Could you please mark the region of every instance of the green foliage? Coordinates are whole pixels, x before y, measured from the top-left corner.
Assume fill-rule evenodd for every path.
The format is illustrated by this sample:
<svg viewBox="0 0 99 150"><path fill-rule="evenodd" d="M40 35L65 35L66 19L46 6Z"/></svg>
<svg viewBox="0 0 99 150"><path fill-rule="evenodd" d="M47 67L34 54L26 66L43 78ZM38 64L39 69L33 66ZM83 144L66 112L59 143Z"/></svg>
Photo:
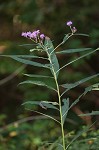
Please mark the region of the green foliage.
<svg viewBox="0 0 99 150"><path fill-rule="evenodd" d="M61 133L58 132L60 131L59 126L56 126L52 120L51 122L51 119L49 124L49 120L45 120L43 117L39 116L31 116L26 118L26 117L15 122L7 125L5 128L0 129L0 150L5 149L18 150L16 149L23 150L28 150L26 149L33 150L39 149L40 150L46 149L44 150L57 150L57 145L58 142L61 143L61 138L60 135L57 141L56 139L56 135ZM68 149L71 150L84 150L82 149L88 150L89 148L93 148L93 150L98 150L99 144L98 140L99 138L99 130L96 130L92 129L87 132L83 132L78 139L73 142ZM81 132L86 130L86 127L84 126L79 128L81 129L78 131L72 131L65 135L65 139L68 144ZM58 148L61 148L61 144L59 146L58 144ZM53 144L53 140L55 141ZM38 136L41 135L43 136ZM49 141L51 142L48 142Z"/></svg>
<svg viewBox="0 0 99 150"><path fill-rule="evenodd" d="M34 81L26 80L28 81L24 81L20 83L20 85L25 84L32 84L40 86L46 86L48 88L53 90L57 92L56 89L55 90L52 86L51 88L50 86L45 84L44 82L40 81Z"/></svg>
<svg viewBox="0 0 99 150"><path fill-rule="evenodd" d="M69 107L69 98L65 99L62 100L64 104L63 103L62 110L62 115L63 123L64 125L65 119L66 119Z"/></svg>
<svg viewBox="0 0 99 150"><path fill-rule="evenodd" d="M36 116L32 116L30 117L26 117L28 118L21 119L13 123L7 125L6 128L7 129L3 128L2 127L2 131L0 128L0 150L4 149L19 150L28 150L26 149L33 150L31 149L35 150L37 149L37 145L39 146L43 141L44 140L49 140L48 136L50 133L51 138L52 137L56 135L54 134L56 134L58 130L56 126L56 131L53 129L54 127L53 121L52 123L51 121L49 126L48 124L49 120L46 121L45 118L43 123L42 124L43 119L40 115L40 118L39 116L35 117ZM33 122L29 123L28 120L35 120L35 122ZM49 132L49 134L47 133L47 129ZM39 119L37 122L36 120L39 118ZM38 135L42 135L41 137ZM53 131L53 135L52 133Z"/></svg>
<svg viewBox="0 0 99 150"><path fill-rule="evenodd" d="M46 51L47 52L50 63L51 67L51 71L53 75L54 76L53 68L55 72L56 73L59 69L59 65L56 55L54 51L54 47L51 40L48 38L49 39L45 39L45 43L44 43ZM58 73L57 76L58 78Z"/></svg>
<svg viewBox="0 0 99 150"><path fill-rule="evenodd" d="M49 64L43 64L32 61L26 59L20 58L21 56L17 56L18 55L14 56L8 56L9 57L13 59L18 61L19 62L29 65L40 67L49 68ZM22 56L22 57L26 57L24 56ZM29 56L28 55L28 57L29 57ZM30 57L31 59L31 56ZM36 56L36 58L37 58L37 57ZM7 56L6 56L6 57L7 57Z"/></svg>
<svg viewBox="0 0 99 150"><path fill-rule="evenodd" d="M45 85L54 87L54 83L50 79L54 78L51 76L49 77L50 74L48 69L51 68L52 75L54 75L52 70L53 65L55 70L58 78L59 68L56 55L57 53L60 60L60 62L64 63L64 55L60 56L59 54L69 53L70 54L75 53L70 57L65 55L65 61L72 60L61 69L71 64L72 64L73 68L71 73L71 67L69 67L68 71L60 75L62 81L64 77L66 85L71 86L65 90L72 89L75 83L78 87L78 78L80 79L85 77L87 72L92 74L96 73L98 69L96 66L96 62L91 57L95 57L95 60L98 60L98 55L90 56L86 54L80 57L79 58L80 53L76 54L77 51L82 52L86 52L92 50L88 48L84 49L85 48L79 49L80 48L75 49L75 47L97 47L99 34L98 27L98 21L97 17L98 11L98 2L96 3L93 1L88 0L78 1L79 0L73 1L55 1L53 0L51 4L50 1L41 1L39 2L30 0L26 1L20 0L22 1L14 1L10 0L5 2L1 0L0 9L0 16L3 27L5 23L5 17L7 22L6 28L7 26L8 28L1 29L1 31L5 31L5 33L11 30L11 35L10 33L9 40L11 37L14 40L18 40L18 36L14 37L14 30L13 33L13 37L12 36L12 25L11 27L12 22L16 24L17 22L22 23L22 29L40 27L44 31L50 36L54 37L56 43L62 39L62 34L59 33L65 33L63 24L64 20L68 20L68 18L75 20L78 32L80 30L85 33L89 32L92 37L89 42L80 37L67 42L67 47L66 51L63 44L68 40L69 33L64 38L62 44L62 51L57 51L56 54L52 51L51 59L54 64L50 66L47 64L47 66L41 63L46 59L40 56L26 55L19 57L18 55L13 57L14 60L18 60L22 63L29 64L30 66L20 72L28 73L28 69L29 70L35 74L28 75L29 80L33 83L42 83ZM23 87L24 86L19 86L20 90L23 90L25 98L23 99L44 100L52 100L54 95L56 101L57 99L53 91L52 95L46 90L42 88L37 90L36 87L32 89L32 84L30 89L26 83L27 88ZM8 75L14 71L19 67L20 67L20 63L16 63L16 62L9 59L9 64L7 59L3 58L0 62L0 73L2 73L3 77L7 74ZM91 86L84 91L78 98L75 102L70 105L70 108L74 106L80 99L83 96L88 92L92 90L99 90L99 88ZM12 54L20 54L19 48L15 50L15 46L7 53ZM38 69L36 67L49 68L44 72L34 70ZM89 149L88 144L83 143L80 147L85 149ZM4 33L1 32L1 38L9 39L7 35L4 38ZM80 143L74 142L74 148L77 149L77 145ZM31 50L30 48L31 52L35 53L34 44ZM39 59L40 57L40 62L36 62L32 59ZM13 141L13 146L8 149L15 149L14 143ZM32 71L32 66L36 66L35 69ZM86 60L81 60L82 57L83 59L86 55ZM38 46L37 55L40 52ZM37 75L37 73L43 73L43 75ZM88 36L83 34L75 34L77 35L81 35ZM54 46L50 47L50 48L54 50ZM7 149L7 147L4 147L0 149ZM48 27L51 32L46 30ZM29 45L23 45L28 48ZM36 139L37 143L38 144L39 139ZM21 51L21 53L28 53L26 52ZM57 9L59 13L57 17ZM19 26L17 25L17 31ZM15 42L14 45L18 45ZM83 71L83 75L81 72L79 71ZM96 82L98 80L92 80ZM94 113L88 113L93 115ZM58 38L56 42L56 37ZM61 146L58 147L61 149ZM91 66L91 70L89 69ZM74 61L79 60L81 61ZM83 83L87 82L88 80ZM71 48L74 47L74 49ZM31 148L34 149L34 147ZM9 26L10 23L10 28ZM53 45L54 41L52 44ZM2 120L1 123L2 125ZM94 150L93 146L92 147Z"/></svg>
<svg viewBox="0 0 99 150"><path fill-rule="evenodd" d="M77 136L80 135L80 137L68 147L68 150L80 150L78 149L83 150L83 149L86 150L90 149L97 150L98 150L99 144L98 140L99 138L99 130L96 131L92 130L86 132L86 129L87 129L85 126L80 128L82 129L77 132L73 131L72 131L68 133L65 137L65 139L69 144L75 137L75 140ZM46 144L40 148L39 149L39 150L43 150L43 148L50 150L58 150L60 149L58 148L63 149L61 145L61 144L57 146L56 146L58 141L60 141L61 141L61 138L57 139L59 140L50 145L50 143ZM85 132L83 132L84 130Z"/></svg>
<svg viewBox="0 0 99 150"><path fill-rule="evenodd" d="M38 105L45 109L49 108L58 110L58 108L54 105L58 105L58 103L57 102L53 102L43 101L29 101L24 103L21 105L26 105L27 107L28 103L30 105Z"/></svg>
<svg viewBox="0 0 99 150"><path fill-rule="evenodd" d="M99 48L98 48L95 50L87 53L67 63L60 68L59 65L57 56L55 50L60 46L65 43L68 39L74 35L78 35L74 33L72 28L70 25L71 34L65 37L61 43L55 48L54 47L51 40L47 37L44 38L46 39L41 39L40 41L40 35L35 30L36 34L36 38L32 39L35 43L38 43L38 45L35 50L37 49L37 51L40 50L40 52L44 51L46 53L47 57L46 59L50 61L49 62L48 64L44 64L36 62L35 62L32 60L28 60L28 58L32 58L31 55L30 57L26 55L8 55L6 56L25 64L26 64L38 67L43 67L49 69L50 69L51 73L52 73L56 88L50 86L41 80L27 80L20 83L20 85L27 84L32 84L40 86L45 86L50 89L54 90L57 94L58 98L58 103L54 102L44 101L29 101L24 103L23 105L27 106L28 105L38 105L42 107L43 109L47 109L48 108L58 110L60 114L60 121L53 117L55 116L48 115L39 111L35 111L31 109L28 108L28 110L30 110L45 116L59 123L61 127L62 140L62 144L61 148L64 150L68 149L69 146L84 132L88 131L89 127L83 131L81 131L78 135L73 138L71 142L67 145L65 138L64 128L63 126L67 116L69 110L80 101L80 98L88 92L92 90L93 85L89 87L85 88L85 90L71 105L70 107L69 104L69 98L65 99L62 100L62 96L68 91L77 86L99 75L99 73L83 79L74 83L70 84L65 83L67 84L60 85L65 88L67 89L65 91L61 93L60 91L60 87L58 81L58 75L61 70L71 64L97 51ZM85 49L69 50L69 53L78 52L82 51L89 50L89 48L83 48ZM33 58L39 58L43 59L45 58L39 56L39 53L36 57L34 56ZM27 73L27 76L31 77L35 77L35 75L28 75ZM41 75L41 77L45 78L48 76L44 75L45 76ZM39 77L40 79L40 75L37 75L37 79ZM53 106L57 104L58 105L58 109L56 106ZM59 148L60 142L58 145L58 150ZM49 79L50 79L53 77L51 76ZM2 55L0 56L4 56L6 55ZM28 31L27 33L24 34L28 34ZM30 34L32 34L31 31ZM26 57L25 58L25 59L22 58ZM81 35L83 34L78 34ZM62 104L63 101L63 106ZM63 54L63 51L62 52Z"/></svg>
<svg viewBox="0 0 99 150"><path fill-rule="evenodd" d="M91 113L83 114L78 115L80 116L88 116L95 115L99 115L99 111L92 111Z"/></svg>
<svg viewBox="0 0 99 150"><path fill-rule="evenodd" d="M77 82L68 84L68 83L61 85L63 87L67 89L62 93L62 95L66 92L72 89L73 88L74 88L83 83L90 80L91 79L98 76L99 74L96 74L91 76L78 81Z"/></svg>
<svg viewBox="0 0 99 150"><path fill-rule="evenodd" d="M55 53L62 54L73 53L80 52L88 50L93 50L90 48L81 48L77 49L68 49L61 51Z"/></svg>

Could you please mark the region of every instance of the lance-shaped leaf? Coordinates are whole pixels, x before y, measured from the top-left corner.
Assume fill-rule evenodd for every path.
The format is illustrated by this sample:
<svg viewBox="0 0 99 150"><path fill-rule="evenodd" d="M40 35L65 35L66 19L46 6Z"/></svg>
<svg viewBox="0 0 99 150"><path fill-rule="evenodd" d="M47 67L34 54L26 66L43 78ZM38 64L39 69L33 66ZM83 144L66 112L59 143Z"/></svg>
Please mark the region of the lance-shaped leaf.
<svg viewBox="0 0 99 150"><path fill-rule="evenodd" d="M27 110L32 111L44 116L49 118L55 121L60 124L61 124L58 120L51 116L38 111L33 110L29 108L26 108Z"/></svg>
<svg viewBox="0 0 99 150"><path fill-rule="evenodd" d="M60 68L56 73L57 73L64 68L69 65L85 57L90 55L91 54L92 54L97 51L99 50L99 48L95 49L95 50L81 56L69 62Z"/></svg>
<svg viewBox="0 0 99 150"><path fill-rule="evenodd" d="M50 109L54 109L58 110L59 109L55 106L59 104L56 102L42 101L28 101L22 104L23 105L38 105L45 109L50 108Z"/></svg>
<svg viewBox="0 0 99 150"><path fill-rule="evenodd" d="M76 35L85 36L89 37L89 35L88 34L78 33L73 34Z"/></svg>
<svg viewBox="0 0 99 150"><path fill-rule="evenodd" d="M85 95L89 92L92 91L93 85L90 86L84 89L86 90L74 101L68 109L67 111L68 111L79 102L81 97Z"/></svg>
<svg viewBox="0 0 99 150"><path fill-rule="evenodd" d="M42 106L46 108L45 109L49 108L54 109L60 110L54 105L58 105L58 103L56 102L43 101L41 101L40 106L44 105Z"/></svg>
<svg viewBox="0 0 99 150"><path fill-rule="evenodd" d="M67 116L68 111L67 111L69 107L69 98L61 100L63 101L62 112L62 117L63 125Z"/></svg>
<svg viewBox="0 0 99 150"><path fill-rule="evenodd" d="M48 57L50 61L51 67L51 71L54 76L54 71L56 73L59 69L59 65L58 60L54 51L54 47L52 41L51 42L50 38L46 38L45 41L44 45L45 43L45 45L48 56ZM58 73L57 76L58 78Z"/></svg>
<svg viewBox="0 0 99 150"><path fill-rule="evenodd" d="M18 85L27 84L32 84L40 86L44 86L57 92L57 90L50 86L41 81L35 81L27 80L22 82Z"/></svg>
<svg viewBox="0 0 99 150"><path fill-rule="evenodd" d="M89 80L94 78L98 76L99 76L99 73L91 76L78 81L77 82L68 84L69 83L61 85L63 87L67 89L62 93L62 95L73 88L74 88L81 84L87 82L85 81L89 81Z"/></svg>
<svg viewBox="0 0 99 150"><path fill-rule="evenodd" d="M91 113L83 114L78 115L80 116L90 116L95 115L99 115L99 111L92 111Z"/></svg>
<svg viewBox="0 0 99 150"><path fill-rule="evenodd" d="M50 68L50 65L48 64L43 64L33 61L27 59L21 58L20 57L20 56L14 55L1 55L4 56L9 57L15 60L24 64L31 65L39 67ZM22 56L21 57L33 58L36 56ZM38 57L36 57L36 58L37 58Z"/></svg>
<svg viewBox="0 0 99 150"><path fill-rule="evenodd" d="M92 86L92 90L99 90L99 83L97 83Z"/></svg>
<svg viewBox="0 0 99 150"><path fill-rule="evenodd" d="M71 35L72 34L66 34L63 39L62 44L64 44L68 39Z"/></svg>
<svg viewBox="0 0 99 150"><path fill-rule="evenodd" d="M53 80L53 77L49 76L38 75L34 74L24 74L25 76L29 77L33 78L31 77L36 78L52 78Z"/></svg>
<svg viewBox="0 0 99 150"><path fill-rule="evenodd" d="M34 55L0 55L1 56L6 57L10 57L10 58L14 57L23 58L28 58L39 59L37 58L42 59L48 60L48 58L38 56Z"/></svg>
<svg viewBox="0 0 99 150"><path fill-rule="evenodd" d="M68 35L67 33L63 39L62 44L63 44L72 36L77 35L84 36L88 36L90 35L79 33L75 34L69 33Z"/></svg>
<svg viewBox="0 0 99 150"><path fill-rule="evenodd" d="M84 89L86 90L73 102L67 110L64 115L67 114L68 111L80 101L80 98L89 92L92 91L93 87L95 84L90 86Z"/></svg>
<svg viewBox="0 0 99 150"><path fill-rule="evenodd" d="M38 44L21 44L18 46L32 46L32 47Z"/></svg>
<svg viewBox="0 0 99 150"><path fill-rule="evenodd" d="M55 53L59 54L63 54L72 53L81 52L89 50L92 50L92 48L80 48L78 49L69 49L57 52Z"/></svg>

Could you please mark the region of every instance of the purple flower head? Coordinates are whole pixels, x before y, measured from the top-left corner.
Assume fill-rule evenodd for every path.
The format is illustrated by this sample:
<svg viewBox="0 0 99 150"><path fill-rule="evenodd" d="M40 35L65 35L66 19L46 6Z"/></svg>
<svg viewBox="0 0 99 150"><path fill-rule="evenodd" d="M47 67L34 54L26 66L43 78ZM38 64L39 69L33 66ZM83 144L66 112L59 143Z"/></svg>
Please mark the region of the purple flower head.
<svg viewBox="0 0 99 150"><path fill-rule="evenodd" d="M27 37L31 38L31 32L30 31L28 32L22 32L21 36L26 37L27 39Z"/></svg>
<svg viewBox="0 0 99 150"><path fill-rule="evenodd" d="M27 32L27 37L31 38L31 32L29 32L31 31Z"/></svg>
<svg viewBox="0 0 99 150"><path fill-rule="evenodd" d="M32 38L36 39L40 32L40 30L35 30L35 31L31 33L31 38Z"/></svg>
<svg viewBox="0 0 99 150"><path fill-rule="evenodd" d="M29 32L22 32L21 36L32 39L34 39L34 40L36 43L39 42L39 37L42 41L45 37L45 35L44 34L40 34L40 30L36 30L32 32L28 31Z"/></svg>
<svg viewBox="0 0 99 150"><path fill-rule="evenodd" d="M71 26L72 25L72 21L68 21L66 24L68 25L66 26Z"/></svg>
<svg viewBox="0 0 99 150"><path fill-rule="evenodd" d="M36 32L37 36L40 32L40 30L37 30Z"/></svg>
<svg viewBox="0 0 99 150"><path fill-rule="evenodd" d="M44 39L45 37L44 33L43 35L42 33L40 36L41 39Z"/></svg>
<svg viewBox="0 0 99 150"><path fill-rule="evenodd" d="M32 38L36 39L37 37L37 32L35 31L31 33L31 38Z"/></svg>
<svg viewBox="0 0 99 150"><path fill-rule="evenodd" d="M27 37L27 33L26 32L22 32L21 36L26 37Z"/></svg>

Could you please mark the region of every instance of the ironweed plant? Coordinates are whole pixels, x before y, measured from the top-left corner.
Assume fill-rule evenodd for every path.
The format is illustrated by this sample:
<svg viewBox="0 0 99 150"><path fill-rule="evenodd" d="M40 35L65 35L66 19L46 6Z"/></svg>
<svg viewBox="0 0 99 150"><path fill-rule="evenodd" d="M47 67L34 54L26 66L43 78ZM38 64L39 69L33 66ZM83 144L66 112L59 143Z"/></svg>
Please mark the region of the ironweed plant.
<svg viewBox="0 0 99 150"><path fill-rule="evenodd" d="M31 49L29 55L7 55L7 57L9 57L22 63L25 64L37 67L45 68L50 70L52 75L51 76L41 75L29 74L25 74L26 76L31 77L36 79L38 79L34 81L32 80L27 80L20 83L21 84L32 84L40 86L44 86L55 92L57 92L56 93L58 97L58 102L56 101L50 100L52 101L28 101L23 104L24 105L29 105L27 104L34 105L38 105L42 107L44 109L54 109L59 112L59 120L54 117L35 110L34 111L42 115L44 115L55 121L60 125L61 131L62 143L57 143L56 148L60 150L67 150L72 142L77 138L83 133L81 133L72 140L68 146L65 139L64 127L64 123L66 119L68 112L71 108L79 102L80 98L86 94L88 92L92 90L98 90L98 83L90 86L86 88L84 92L70 105L69 98L63 98L63 96L65 93L81 84L86 82L98 76L99 74L99 73L96 74L80 80L74 83L67 83L60 85L59 81L58 80L59 74L62 69L75 62L99 50L99 48L98 48L94 50L90 48L69 49L68 49L60 51L57 51L57 47L58 48L64 44L70 37L79 35L83 36L87 36L89 35L77 33L77 29L76 28L71 25L73 25L72 21L69 21L66 23L68 27L69 26L71 32L65 35L62 42L60 44L55 47L54 47L53 43L50 38L40 33L40 30L37 30L33 32L22 32L22 36L29 39L34 42L35 46L35 48ZM65 55L66 54L78 53L80 52L85 52L84 54L77 58L67 63L61 67L60 67L57 55L61 54ZM51 79L54 81L55 85L55 87L53 87L43 82L42 79L46 79L50 80ZM99 112L97 111L95 111L91 113L91 115L98 114L99 114ZM44 57L40 55L39 56L40 52L43 52L45 53ZM43 60L40 62L34 61L34 59ZM60 90L61 86L63 89L63 91ZM35 51L38 52L39 50L39 53L36 53L35 55ZM86 132L89 128L84 131L82 132ZM39 77L41 80L38 80ZM3 55L1 56L6 56L4 55ZM85 114L83 115L88 115L86 114Z"/></svg>

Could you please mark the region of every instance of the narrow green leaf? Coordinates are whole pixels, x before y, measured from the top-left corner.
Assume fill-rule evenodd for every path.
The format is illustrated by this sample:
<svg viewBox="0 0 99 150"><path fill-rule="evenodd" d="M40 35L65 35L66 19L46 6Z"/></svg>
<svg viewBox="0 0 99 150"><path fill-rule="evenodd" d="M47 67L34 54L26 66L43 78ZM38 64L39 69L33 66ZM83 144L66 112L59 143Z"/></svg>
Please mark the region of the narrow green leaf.
<svg viewBox="0 0 99 150"><path fill-rule="evenodd" d="M39 78L54 78L50 76L37 75L35 74L24 74L24 75L29 77L33 77L36 78L34 77Z"/></svg>
<svg viewBox="0 0 99 150"><path fill-rule="evenodd" d="M69 33L68 35L67 33L63 39L62 44L63 44L72 36L77 35L84 36L88 36L90 35L80 33L72 34Z"/></svg>
<svg viewBox="0 0 99 150"><path fill-rule="evenodd" d="M98 92L99 88L94 88L91 90L97 90Z"/></svg>
<svg viewBox="0 0 99 150"><path fill-rule="evenodd" d="M21 105L28 105L26 104L35 105L40 105L40 102L42 101L28 101L26 102L25 102Z"/></svg>
<svg viewBox="0 0 99 150"><path fill-rule="evenodd" d="M61 85L62 87L70 89L75 87L85 82L90 80L91 79L95 78L95 77L99 76L99 72L98 74L93 75L85 78L74 83L66 84Z"/></svg>
<svg viewBox="0 0 99 150"><path fill-rule="evenodd" d="M26 108L26 109L37 113L49 118L55 121L60 124L60 122L56 119L53 117L48 115L41 112L32 110L28 108Z"/></svg>
<svg viewBox="0 0 99 150"><path fill-rule="evenodd" d="M58 108L54 105L58 105L58 103L56 102L42 101L28 101L22 104L23 105L38 105L45 109L49 108L53 109L57 109L58 111Z"/></svg>
<svg viewBox="0 0 99 150"><path fill-rule="evenodd" d="M85 88L85 91L72 103L69 109L71 108L79 102L80 98L92 90L92 86L88 86L90 87Z"/></svg>
<svg viewBox="0 0 99 150"><path fill-rule="evenodd" d="M88 34L79 33L77 33L73 35L77 35L84 36L90 37L89 36Z"/></svg>
<svg viewBox="0 0 99 150"><path fill-rule="evenodd" d="M45 38L45 43L46 49L48 56L49 59L51 64L51 71L54 76L54 71L56 73L59 69L59 65L58 60L54 51L54 47L52 42L48 37L46 40ZM58 78L58 74L59 74L58 72L57 76Z"/></svg>
<svg viewBox="0 0 99 150"><path fill-rule="evenodd" d="M67 110L64 115L67 114L68 111L80 101L80 98L92 90L93 86L92 84L91 86L90 86L84 89L86 90L75 100Z"/></svg>
<svg viewBox="0 0 99 150"><path fill-rule="evenodd" d="M62 43L64 44L68 39L70 35L71 34L66 34L64 38L63 39Z"/></svg>
<svg viewBox="0 0 99 150"><path fill-rule="evenodd" d="M98 88L99 87L99 83L95 83L97 84L93 84L92 87L94 88Z"/></svg>
<svg viewBox="0 0 99 150"><path fill-rule="evenodd" d="M99 90L99 83L97 83L92 86L92 90Z"/></svg>
<svg viewBox="0 0 99 150"><path fill-rule="evenodd" d="M78 87L76 86L83 84L81 83L85 83L85 82L90 80L91 79L95 78L95 77L99 76L99 72L98 74L93 75L89 77L85 78L74 83L66 84L60 85L65 88L67 89L62 93L62 95L73 88Z"/></svg>
<svg viewBox="0 0 99 150"><path fill-rule="evenodd" d="M46 108L56 109L59 110L55 105L59 105L58 104L57 102L51 102L45 101L41 101L40 105L42 105Z"/></svg>
<svg viewBox="0 0 99 150"><path fill-rule="evenodd" d="M58 54L63 54L72 53L81 52L89 50L92 50L92 48L80 48L78 49L69 49L61 51L55 52Z"/></svg>
<svg viewBox="0 0 99 150"><path fill-rule="evenodd" d="M38 45L36 44L22 44L20 45L18 46L29 46Z"/></svg>
<svg viewBox="0 0 99 150"><path fill-rule="evenodd" d="M45 83L40 81L36 81L26 80L28 81L24 81L19 84L19 85L26 84L32 84L40 86L44 86L57 92L57 90L50 86L45 84Z"/></svg>
<svg viewBox="0 0 99 150"><path fill-rule="evenodd" d="M71 61L60 68L56 73L57 73L64 68L69 65L85 57L99 50L99 48L98 48L95 50L90 52L79 57L78 58Z"/></svg>
<svg viewBox="0 0 99 150"><path fill-rule="evenodd" d="M83 114L78 115L80 116L90 116L95 115L99 115L99 111L92 111L91 113Z"/></svg>
<svg viewBox="0 0 99 150"><path fill-rule="evenodd" d="M48 58L41 57L34 55L0 55L0 56L7 57L11 57L12 59L12 57L25 58L36 58L48 60Z"/></svg>
<svg viewBox="0 0 99 150"><path fill-rule="evenodd" d="M18 61L19 62L29 65L31 65L39 67L49 68L51 66L48 64L43 64L29 60L17 57L18 56L6 56Z"/></svg>
<svg viewBox="0 0 99 150"><path fill-rule="evenodd" d="M62 116L63 124L64 124L68 111L67 111L69 107L69 98L65 99L62 100L64 104L63 103L62 110Z"/></svg>

